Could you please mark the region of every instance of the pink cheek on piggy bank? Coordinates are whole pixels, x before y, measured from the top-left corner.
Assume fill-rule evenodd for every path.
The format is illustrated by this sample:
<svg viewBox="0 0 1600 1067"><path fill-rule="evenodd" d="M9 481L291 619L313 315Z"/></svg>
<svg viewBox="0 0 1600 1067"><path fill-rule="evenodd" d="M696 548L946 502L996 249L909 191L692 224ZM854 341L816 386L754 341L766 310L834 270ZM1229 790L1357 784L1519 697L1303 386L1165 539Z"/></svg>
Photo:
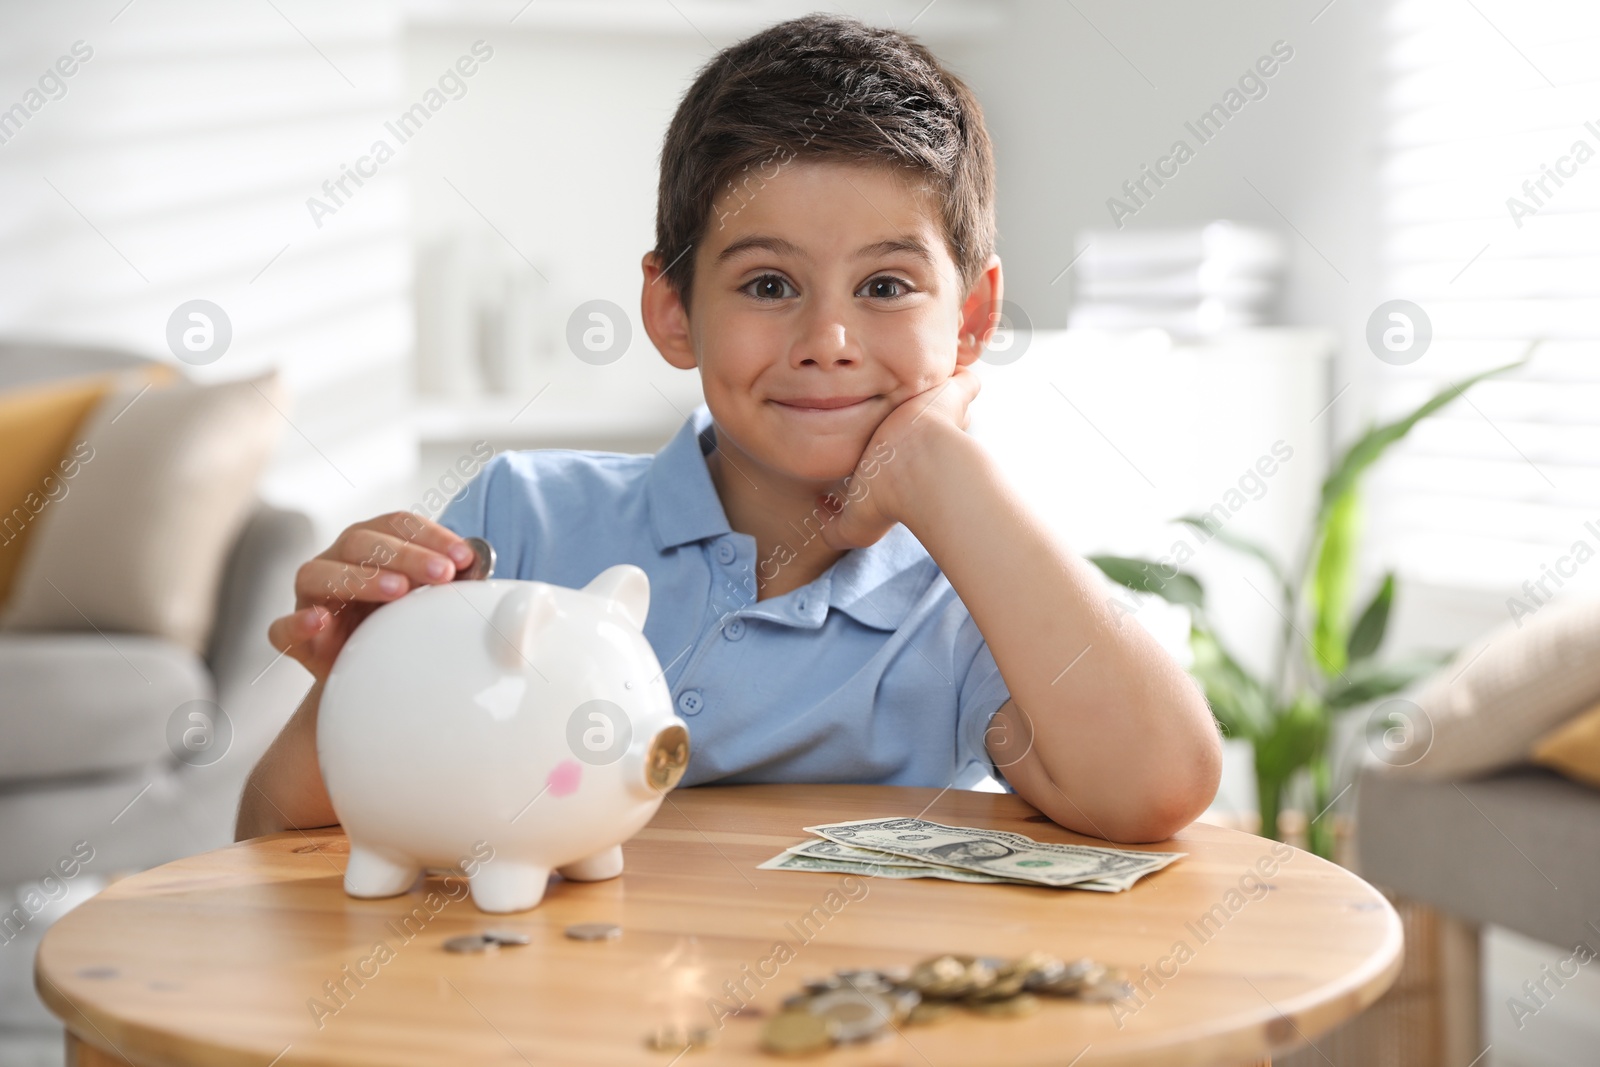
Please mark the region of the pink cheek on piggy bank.
<svg viewBox="0 0 1600 1067"><path fill-rule="evenodd" d="M581 782L582 771L581 764L574 760L568 758L555 766L551 771L547 779L547 788L553 796L558 797L569 795L577 791Z"/></svg>

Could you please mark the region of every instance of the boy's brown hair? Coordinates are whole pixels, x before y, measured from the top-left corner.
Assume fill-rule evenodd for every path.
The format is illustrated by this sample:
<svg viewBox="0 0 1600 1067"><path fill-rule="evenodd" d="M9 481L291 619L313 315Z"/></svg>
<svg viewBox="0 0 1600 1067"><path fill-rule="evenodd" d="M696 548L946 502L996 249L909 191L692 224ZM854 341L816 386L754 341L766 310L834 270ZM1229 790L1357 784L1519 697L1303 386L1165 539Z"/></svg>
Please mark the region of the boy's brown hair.
<svg viewBox="0 0 1600 1067"><path fill-rule="evenodd" d="M994 248L994 162L980 107L970 90L913 37L840 16L816 14L779 23L721 51L702 69L680 103L666 133L661 156L655 252L667 266L666 276L687 306L693 282L694 248L710 226L721 224L787 163L799 158L896 166L920 175L932 184L940 206L942 229L966 292L976 282ZM715 198L733 192L724 214L712 218Z"/></svg>

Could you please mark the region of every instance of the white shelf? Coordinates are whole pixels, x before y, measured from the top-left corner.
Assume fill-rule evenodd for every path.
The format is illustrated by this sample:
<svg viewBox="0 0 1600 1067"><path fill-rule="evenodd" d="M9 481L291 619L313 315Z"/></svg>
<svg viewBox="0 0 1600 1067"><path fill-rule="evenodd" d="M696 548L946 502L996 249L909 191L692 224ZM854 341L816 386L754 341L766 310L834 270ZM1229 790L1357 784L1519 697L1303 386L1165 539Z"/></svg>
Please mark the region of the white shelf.
<svg viewBox="0 0 1600 1067"><path fill-rule="evenodd" d="M679 426L690 410L685 407L682 417L664 403L661 415L642 415L636 411L602 407L542 406L542 400L527 406L527 400L493 397L465 403L422 401L413 409L413 423L423 443L466 441L480 439L529 441L525 447L540 447L539 442L598 436L631 437L654 434L664 428L669 434Z"/></svg>
<svg viewBox="0 0 1600 1067"><path fill-rule="evenodd" d="M544 388L535 388L522 395L488 394L465 398L414 396L410 421L422 446L469 444L482 439L502 448L566 447L640 449L652 442L664 443L703 400L697 375L673 371L662 366L587 368L596 375L556 372Z"/></svg>
<svg viewBox="0 0 1600 1067"><path fill-rule="evenodd" d="M552 31L686 37L730 43L779 21L817 11L817 4L785 0L592 0L408 0L406 10L408 27L429 29L474 28L547 32ZM970 0L884 0L872 5L855 5L857 17L872 24L894 25L926 41L962 40L998 31L1011 22L1011 4Z"/></svg>

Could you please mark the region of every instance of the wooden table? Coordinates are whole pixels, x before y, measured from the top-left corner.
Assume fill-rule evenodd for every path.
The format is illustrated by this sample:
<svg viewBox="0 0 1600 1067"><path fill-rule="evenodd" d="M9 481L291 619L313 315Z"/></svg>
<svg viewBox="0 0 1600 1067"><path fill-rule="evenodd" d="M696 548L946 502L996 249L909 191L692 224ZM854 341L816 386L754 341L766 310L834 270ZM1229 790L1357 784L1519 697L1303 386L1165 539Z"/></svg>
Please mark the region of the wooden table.
<svg viewBox="0 0 1600 1067"><path fill-rule="evenodd" d="M716 1045L682 1054L681 1065L783 1062L757 1050L761 1023L805 978L842 968L906 965L943 951L1011 957L1033 948L1064 956L1088 955L1133 971L1142 993L1118 1014L1111 1006L1053 999L1032 1017L1001 1020L962 1014L818 1057L828 1064L1244 1064L1300 1045L1367 1007L1393 982L1401 961L1401 922L1381 894L1347 871L1296 849L1265 879L1252 866L1273 860L1272 841L1199 822L1149 850L1189 854L1123 894L757 870L757 864L805 838L802 825L895 815L1016 831L1047 841L1098 843L1051 824L1015 795L866 786L738 786L672 792L651 824L625 846L627 872L606 883L555 883L535 910L502 917L477 912L460 882L429 873L404 897L358 901L341 890L348 841L340 828L275 834L181 860L115 882L50 928L35 959L36 987L68 1029L69 1064L216 1065L633 1064L667 1067L677 1054L647 1049L644 1036L660 1024L722 1025ZM444 939L493 927L523 930L533 942L487 954L447 954ZM620 923L620 939L582 943L562 936L569 923ZM729 989L740 984L750 1005L735 1015Z"/></svg>

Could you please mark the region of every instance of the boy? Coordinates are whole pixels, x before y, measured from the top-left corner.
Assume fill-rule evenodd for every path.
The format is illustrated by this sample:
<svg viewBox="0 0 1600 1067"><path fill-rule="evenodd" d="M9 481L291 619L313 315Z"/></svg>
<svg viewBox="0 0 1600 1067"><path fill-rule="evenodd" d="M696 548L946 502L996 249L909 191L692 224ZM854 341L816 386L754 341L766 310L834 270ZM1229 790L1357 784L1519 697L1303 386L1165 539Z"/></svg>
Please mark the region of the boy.
<svg viewBox="0 0 1600 1067"><path fill-rule="evenodd" d="M694 744L684 786L714 781L840 781L968 788L992 773L1061 826L1112 841L1165 840L1208 807L1220 778L1220 737L1200 691L1141 627L1117 620L1091 567L1048 532L965 428L978 383L972 368L997 324L1003 283L994 245L992 154L979 107L967 88L908 36L818 14L776 25L720 53L698 74L671 123L662 149L656 248L643 258L642 323L671 365L700 371L706 402L655 456L552 450L498 454L434 523L405 512L355 524L297 574L298 612L274 621L268 635L315 676L308 696L250 776L242 798L237 837L336 823L315 758L316 709L329 667L350 630L371 610L416 585L449 581L471 558L462 537L482 534L498 549L497 576L581 586L610 564L633 562L651 577L647 633Z"/></svg>

